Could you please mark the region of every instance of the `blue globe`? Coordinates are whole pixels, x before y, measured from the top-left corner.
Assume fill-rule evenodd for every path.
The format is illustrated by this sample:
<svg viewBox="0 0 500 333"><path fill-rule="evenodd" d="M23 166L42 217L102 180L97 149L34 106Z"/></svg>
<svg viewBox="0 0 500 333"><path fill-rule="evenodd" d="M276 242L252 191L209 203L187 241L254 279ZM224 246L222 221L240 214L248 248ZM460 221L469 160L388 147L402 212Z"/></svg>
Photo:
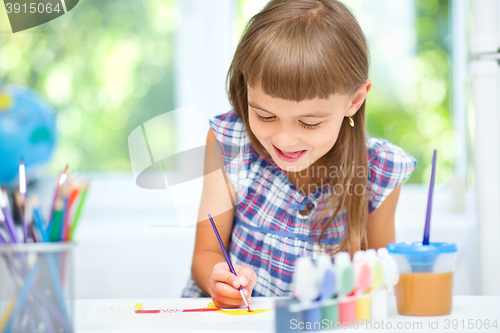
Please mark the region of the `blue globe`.
<svg viewBox="0 0 500 333"><path fill-rule="evenodd" d="M54 149L56 140L56 117L52 108L33 91L16 85L5 85L0 88L0 185L7 187L15 187L18 181L19 164L21 157L24 161L27 179L32 180L42 165L49 161Z"/></svg>

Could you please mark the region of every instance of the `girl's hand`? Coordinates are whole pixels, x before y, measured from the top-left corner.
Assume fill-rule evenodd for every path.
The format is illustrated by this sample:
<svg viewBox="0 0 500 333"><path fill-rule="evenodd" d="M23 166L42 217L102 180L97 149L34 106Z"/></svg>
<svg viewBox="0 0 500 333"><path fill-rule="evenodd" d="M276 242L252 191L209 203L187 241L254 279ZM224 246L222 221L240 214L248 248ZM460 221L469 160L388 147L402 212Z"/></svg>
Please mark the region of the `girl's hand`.
<svg viewBox="0 0 500 333"><path fill-rule="evenodd" d="M224 308L231 308L238 307L245 304L238 289L241 284L246 298L249 304L250 304L252 300L251 293L257 281L257 274L250 268L239 265L233 265L237 275L232 274L226 262L218 262L214 267L209 280L210 285L209 289L212 300L217 307Z"/></svg>

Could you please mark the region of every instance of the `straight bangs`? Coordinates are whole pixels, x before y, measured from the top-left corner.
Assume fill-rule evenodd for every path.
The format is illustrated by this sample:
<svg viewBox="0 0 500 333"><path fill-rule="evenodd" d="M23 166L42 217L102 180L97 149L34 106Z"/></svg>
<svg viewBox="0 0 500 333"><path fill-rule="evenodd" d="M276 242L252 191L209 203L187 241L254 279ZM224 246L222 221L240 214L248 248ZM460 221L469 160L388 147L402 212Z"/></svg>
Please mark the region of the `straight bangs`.
<svg viewBox="0 0 500 333"><path fill-rule="evenodd" d="M352 56L364 51L356 47L360 41L347 42L338 37L333 31L342 30L342 22L334 21L321 7L304 12L302 8L290 8L282 20L261 27L253 34L253 38L248 38L243 46L242 54L247 54L245 58L240 59L240 70L246 82L252 87L259 81L264 92L269 96L298 102L315 98L327 98L332 94L352 94L358 86L365 83L367 63L360 68L359 63L367 60L365 56L352 60ZM352 34L347 34L352 39L357 37Z"/></svg>

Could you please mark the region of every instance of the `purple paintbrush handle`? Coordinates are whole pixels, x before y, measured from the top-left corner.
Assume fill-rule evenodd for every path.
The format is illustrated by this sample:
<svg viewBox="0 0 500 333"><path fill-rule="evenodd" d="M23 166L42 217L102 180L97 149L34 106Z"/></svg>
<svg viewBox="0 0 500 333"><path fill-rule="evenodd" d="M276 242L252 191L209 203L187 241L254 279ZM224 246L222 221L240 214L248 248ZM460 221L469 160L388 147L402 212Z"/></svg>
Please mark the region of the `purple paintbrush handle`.
<svg viewBox="0 0 500 333"><path fill-rule="evenodd" d="M232 264L224 245L223 241L222 241L218 231L212 218L210 214L208 214L209 218L217 238L228 265L231 272L232 273L236 276L238 276L237 275Z"/></svg>
<svg viewBox="0 0 500 333"><path fill-rule="evenodd" d="M437 154L437 150L434 150L432 164L431 178L430 183L428 199L427 210L425 225L424 234L423 245L429 245L430 227L432 204L433 193L435 178L436 162Z"/></svg>

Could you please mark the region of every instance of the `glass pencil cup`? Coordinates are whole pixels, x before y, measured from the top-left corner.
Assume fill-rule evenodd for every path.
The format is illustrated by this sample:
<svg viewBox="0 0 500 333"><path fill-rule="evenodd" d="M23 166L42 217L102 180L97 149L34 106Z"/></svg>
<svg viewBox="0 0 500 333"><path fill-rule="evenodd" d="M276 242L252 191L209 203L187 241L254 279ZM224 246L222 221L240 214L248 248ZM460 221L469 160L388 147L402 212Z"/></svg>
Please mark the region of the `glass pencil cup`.
<svg viewBox="0 0 500 333"><path fill-rule="evenodd" d="M72 253L75 243L58 242L54 243L23 243L0 245L0 332L4 333L59 332L73 332L73 264Z"/></svg>

